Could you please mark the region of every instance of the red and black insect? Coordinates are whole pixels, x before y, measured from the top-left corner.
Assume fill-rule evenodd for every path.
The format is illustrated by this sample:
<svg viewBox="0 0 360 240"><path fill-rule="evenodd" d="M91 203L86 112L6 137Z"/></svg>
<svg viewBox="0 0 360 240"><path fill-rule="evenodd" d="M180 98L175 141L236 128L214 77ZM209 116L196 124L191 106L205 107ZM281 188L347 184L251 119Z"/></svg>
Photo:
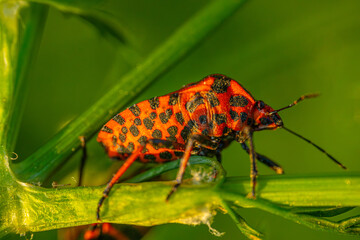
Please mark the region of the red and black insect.
<svg viewBox="0 0 360 240"><path fill-rule="evenodd" d="M113 117L101 130L97 139L105 148L109 156L125 161L106 187L98 204L97 213L97 220L100 220L100 208L114 185L134 161L140 161L145 163L154 162L160 163L181 158L181 162L176 181L166 199L169 200L170 196L174 193L181 183L188 160L191 155L214 156L221 162L221 151L235 140L249 153L251 164L251 197L255 197L256 180L257 174L256 159L260 162L275 170L277 174L282 174L283 170L279 165L268 158L255 152L253 142L253 133L261 130L282 128L310 143L324 153L340 166L345 169L343 165L321 148L302 136L284 127L283 122L277 112L291 107L304 99L317 96L315 94L305 95L284 108L275 110L260 100L255 100L251 94L235 80L220 74L213 74L196 83L190 84L175 92L160 97L156 97L137 103Z"/></svg>

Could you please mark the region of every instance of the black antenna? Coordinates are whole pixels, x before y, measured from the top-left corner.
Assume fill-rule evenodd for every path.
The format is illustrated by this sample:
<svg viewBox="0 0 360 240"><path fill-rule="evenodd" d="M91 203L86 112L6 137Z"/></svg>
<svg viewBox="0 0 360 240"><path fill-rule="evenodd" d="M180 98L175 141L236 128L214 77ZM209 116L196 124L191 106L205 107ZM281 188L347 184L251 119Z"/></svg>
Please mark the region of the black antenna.
<svg viewBox="0 0 360 240"><path fill-rule="evenodd" d="M323 149L314 143L312 142L308 139L293 131L283 126L282 127L282 128L296 136L311 144L312 145L325 154L332 160L337 164L344 169L348 169L347 168L332 156Z"/></svg>
<svg viewBox="0 0 360 240"><path fill-rule="evenodd" d="M299 98L292 103L287 106L274 111L269 114L272 115L278 112L283 110L294 106L300 102L305 99L312 98L319 96L319 94L318 93L314 93L312 94L304 95Z"/></svg>

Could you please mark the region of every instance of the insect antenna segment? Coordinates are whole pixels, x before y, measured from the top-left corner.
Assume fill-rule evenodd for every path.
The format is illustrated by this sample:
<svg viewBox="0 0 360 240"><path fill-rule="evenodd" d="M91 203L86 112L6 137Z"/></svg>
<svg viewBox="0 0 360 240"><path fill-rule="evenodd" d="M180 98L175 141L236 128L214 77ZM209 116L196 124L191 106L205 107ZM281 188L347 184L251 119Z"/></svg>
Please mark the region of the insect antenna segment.
<svg viewBox="0 0 360 240"><path fill-rule="evenodd" d="M279 112L280 111L290 108L294 106L305 99L312 98L319 96L319 94L317 93L312 93L314 94L303 95L296 100L292 103L287 106L274 111L269 114L272 115Z"/></svg>
<svg viewBox="0 0 360 240"><path fill-rule="evenodd" d="M346 166L345 166L337 160L331 155L328 153L322 148L308 139L297 133L283 126L282 127L282 128L294 135L302 139L315 147L320 151L322 152L343 169L347 169Z"/></svg>
<svg viewBox="0 0 360 240"><path fill-rule="evenodd" d="M282 128L294 135L300 138L309 143L315 147L320 151L322 152L343 169L347 169L344 165L337 160L331 155L328 153L322 148L308 139L297 133L283 126L280 127ZM270 116L279 112L280 111L287 109L294 106L300 102L304 100L309 98L313 98L319 96L319 94L317 93L312 93L314 94L303 95L296 100L292 103L287 106L274 111L269 113Z"/></svg>

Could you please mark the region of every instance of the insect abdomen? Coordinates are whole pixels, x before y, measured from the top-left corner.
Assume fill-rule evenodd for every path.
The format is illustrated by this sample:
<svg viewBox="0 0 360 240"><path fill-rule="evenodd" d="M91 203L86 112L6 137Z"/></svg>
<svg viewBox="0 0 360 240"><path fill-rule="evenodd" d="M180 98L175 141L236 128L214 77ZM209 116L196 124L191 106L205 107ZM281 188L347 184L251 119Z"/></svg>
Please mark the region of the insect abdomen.
<svg viewBox="0 0 360 240"><path fill-rule="evenodd" d="M115 116L103 127L99 133L97 140L103 144L109 156L122 159L126 159L136 148L145 143L150 139L158 139L185 144L181 136L184 123L184 118L178 106L178 93L153 98L133 105ZM145 148L140 155L138 160L144 162L162 162L177 159L182 155L182 151L177 151L173 149L166 149L157 147L150 144L146 144Z"/></svg>

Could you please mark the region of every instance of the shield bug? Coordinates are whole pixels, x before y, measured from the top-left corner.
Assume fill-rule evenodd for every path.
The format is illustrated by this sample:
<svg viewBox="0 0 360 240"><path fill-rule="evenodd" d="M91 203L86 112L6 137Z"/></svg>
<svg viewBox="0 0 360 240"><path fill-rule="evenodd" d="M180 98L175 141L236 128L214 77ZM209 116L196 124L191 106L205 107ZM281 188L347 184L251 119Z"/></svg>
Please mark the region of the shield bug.
<svg viewBox="0 0 360 240"><path fill-rule="evenodd" d="M256 160L270 167L279 174L283 174L283 169L279 165L263 155L256 153L254 149L253 138L253 133L258 131L281 128L311 144L324 153L337 164L345 169L342 164L320 147L304 137L285 127L281 118L278 113L297 104L304 99L316 97L316 94L304 95L286 107L275 110L261 100L257 100L238 82L224 75L218 74L212 74L198 82L190 84L177 91L162 96L149 99L133 105L116 115L104 125L98 135L97 141L103 145L109 157L117 158L125 161L107 185L97 206L97 220L100 221L100 208L114 185L135 160L145 163L153 162L160 163L170 161L181 158L181 163L177 174L176 181L166 199L168 200L181 184L186 165L191 155L214 156L221 162L221 151L233 141L237 141L250 154L251 170L251 189L250 197L255 198L257 170Z"/></svg>

